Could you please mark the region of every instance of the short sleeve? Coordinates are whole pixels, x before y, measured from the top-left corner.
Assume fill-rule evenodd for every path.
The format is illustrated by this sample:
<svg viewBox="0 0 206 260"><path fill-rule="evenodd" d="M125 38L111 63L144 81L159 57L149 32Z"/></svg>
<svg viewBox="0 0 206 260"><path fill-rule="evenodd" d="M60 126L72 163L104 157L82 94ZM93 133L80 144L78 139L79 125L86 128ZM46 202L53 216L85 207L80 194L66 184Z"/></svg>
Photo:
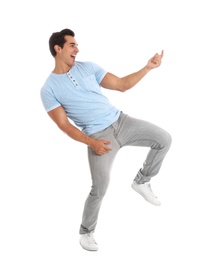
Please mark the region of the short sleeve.
<svg viewBox="0 0 206 260"><path fill-rule="evenodd" d="M40 92L41 99L44 107L47 112L48 112L60 106L61 106L61 105L56 98L51 89L46 89L43 87Z"/></svg>
<svg viewBox="0 0 206 260"><path fill-rule="evenodd" d="M95 75L96 79L98 83L99 84L100 84L102 80L107 73L107 71L100 66L95 63L92 63L92 65Z"/></svg>

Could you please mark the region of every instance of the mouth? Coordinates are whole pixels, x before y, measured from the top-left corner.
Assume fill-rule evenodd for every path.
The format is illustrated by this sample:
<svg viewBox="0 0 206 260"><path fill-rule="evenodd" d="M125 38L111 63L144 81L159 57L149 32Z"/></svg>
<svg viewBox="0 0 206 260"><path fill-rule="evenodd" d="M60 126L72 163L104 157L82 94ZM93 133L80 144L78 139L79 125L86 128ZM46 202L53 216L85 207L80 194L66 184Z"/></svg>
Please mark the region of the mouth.
<svg viewBox="0 0 206 260"><path fill-rule="evenodd" d="M72 54L71 56L74 60L76 58L76 54Z"/></svg>

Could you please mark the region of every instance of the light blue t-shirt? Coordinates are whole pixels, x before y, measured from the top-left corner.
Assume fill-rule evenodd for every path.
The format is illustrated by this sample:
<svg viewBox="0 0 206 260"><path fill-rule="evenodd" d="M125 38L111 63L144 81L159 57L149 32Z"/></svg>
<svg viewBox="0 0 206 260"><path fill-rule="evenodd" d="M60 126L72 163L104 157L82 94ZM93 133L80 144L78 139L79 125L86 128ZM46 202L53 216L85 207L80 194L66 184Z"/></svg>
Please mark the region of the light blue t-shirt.
<svg viewBox="0 0 206 260"><path fill-rule="evenodd" d="M76 61L75 65L70 69L68 73L58 74L51 73L41 89L41 98L46 111L48 112L60 106L64 108L68 118L72 120L85 134L90 135L106 128L116 121L120 114L120 110L114 107L105 96L101 93L101 82L107 72L95 63L91 62L82 62Z"/></svg>

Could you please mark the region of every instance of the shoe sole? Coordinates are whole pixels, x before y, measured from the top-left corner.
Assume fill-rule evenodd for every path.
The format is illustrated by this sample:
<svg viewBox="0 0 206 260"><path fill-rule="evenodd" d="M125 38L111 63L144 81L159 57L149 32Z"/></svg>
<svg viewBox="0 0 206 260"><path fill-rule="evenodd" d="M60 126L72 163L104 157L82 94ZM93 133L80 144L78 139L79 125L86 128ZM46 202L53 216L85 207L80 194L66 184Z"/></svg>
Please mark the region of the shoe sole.
<svg viewBox="0 0 206 260"><path fill-rule="evenodd" d="M86 247L82 245L81 240L80 242L80 246L81 244L82 248L88 251L98 251L98 248L94 249Z"/></svg>

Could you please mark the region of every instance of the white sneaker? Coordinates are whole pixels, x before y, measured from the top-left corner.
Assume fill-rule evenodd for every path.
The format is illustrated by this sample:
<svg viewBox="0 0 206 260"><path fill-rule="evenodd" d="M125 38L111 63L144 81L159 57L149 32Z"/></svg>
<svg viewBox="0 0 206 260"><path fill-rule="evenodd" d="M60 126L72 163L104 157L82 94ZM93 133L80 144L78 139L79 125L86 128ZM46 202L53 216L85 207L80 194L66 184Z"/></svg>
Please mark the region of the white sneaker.
<svg viewBox="0 0 206 260"><path fill-rule="evenodd" d="M98 249L98 245L94 239L93 232L89 233L88 233L81 235L80 240L80 245L86 250L93 251L97 251Z"/></svg>
<svg viewBox="0 0 206 260"><path fill-rule="evenodd" d="M135 181L133 181L132 186L133 189L141 195L142 195L143 198L152 204L156 206L160 206L161 204L161 203L158 199L154 194L152 190L149 182L147 182L143 184L139 184Z"/></svg>

